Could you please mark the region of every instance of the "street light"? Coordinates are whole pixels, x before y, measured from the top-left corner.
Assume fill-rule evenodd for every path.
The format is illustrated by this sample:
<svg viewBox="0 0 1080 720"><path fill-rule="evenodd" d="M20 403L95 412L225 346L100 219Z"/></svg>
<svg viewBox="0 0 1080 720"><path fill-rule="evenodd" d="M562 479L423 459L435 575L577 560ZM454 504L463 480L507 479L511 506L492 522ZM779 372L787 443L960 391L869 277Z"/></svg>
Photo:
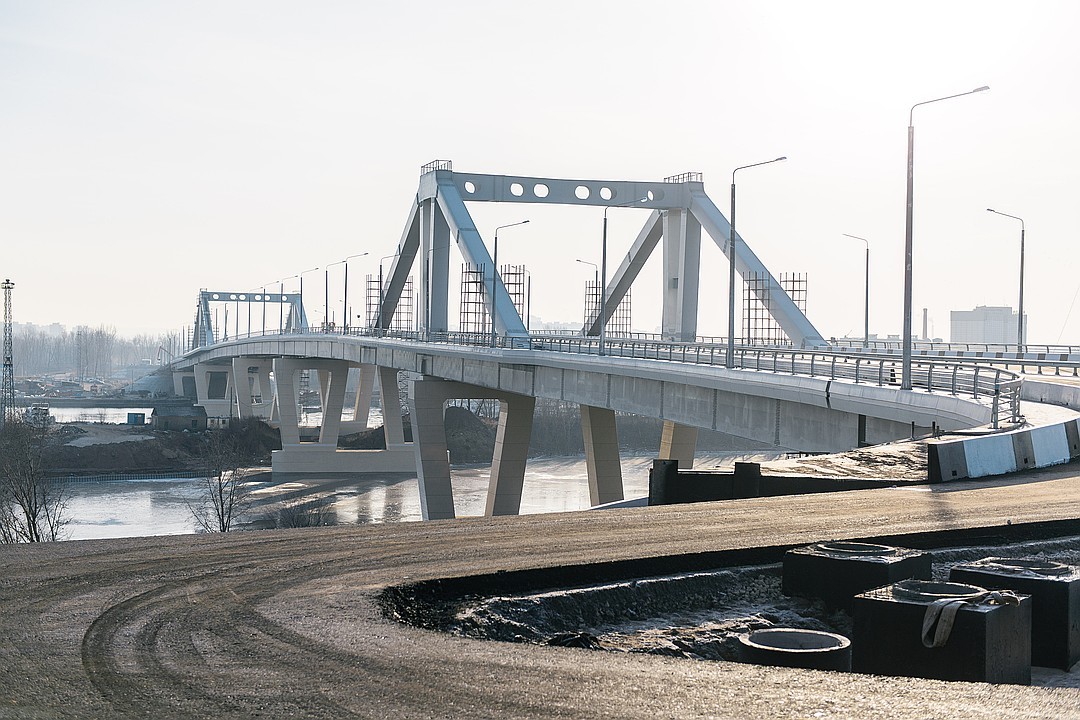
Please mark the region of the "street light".
<svg viewBox="0 0 1080 720"><path fill-rule="evenodd" d="M343 312L342 310L343 326L343 334L348 332L348 329L350 317L347 310L348 306L348 260L369 255L365 252L359 254L351 255L342 260L327 265L326 289L325 293L326 297L325 301L327 305L327 316L328 314L328 268L340 264L344 264Z"/></svg>
<svg viewBox="0 0 1080 720"><path fill-rule="evenodd" d="M1019 286L1017 341L1018 353L1022 354L1024 351L1024 281L1025 257L1025 227L1024 220L1019 217L987 208L988 213L989 212L1020 221L1021 225L1020 247Z"/></svg>
<svg viewBox="0 0 1080 720"><path fill-rule="evenodd" d="M349 256L344 259L345 266L344 269L344 286L343 309L343 316L345 319L345 332L347 332L351 321L351 305L348 304L348 261L355 258L367 256L368 252L358 254ZM346 308L348 312L346 313Z"/></svg>
<svg viewBox="0 0 1080 720"><path fill-rule="evenodd" d="M916 107L989 90L989 86L983 86L973 90L917 103L912 106L909 112L907 159L907 188L905 238L905 269L902 374L901 389L911 390L912 386L911 368L912 340L911 328L912 320L912 256L913 182L913 151L914 139L913 112Z"/></svg>
<svg viewBox="0 0 1080 720"><path fill-rule="evenodd" d="M600 288L600 321L598 347L598 355L605 355L606 324L607 316L606 310L607 302L606 292L607 278L607 229L608 225L607 212L612 208L627 207L639 203L646 202L650 199L646 196L622 203L605 206L603 217L602 248Z"/></svg>
<svg viewBox="0 0 1080 720"><path fill-rule="evenodd" d="M497 260L498 258L498 230L530 223L531 222L527 219L521 221L496 227L494 234L493 267L492 271L491 312L492 327L491 330L491 346L495 347L497 343L496 316L496 302L495 298L496 286L496 279L498 272Z"/></svg>
<svg viewBox="0 0 1080 720"><path fill-rule="evenodd" d="M595 263L576 258L574 262L590 265L594 268L594 286L599 293L599 266ZM585 319L585 325L583 328L583 333L587 333L588 329L588 317L586 314Z"/></svg>
<svg viewBox="0 0 1080 720"><path fill-rule="evenodd" d="M844 236L850 238L862 241L866 245L865 264L865 278L864 283L865 293L864 316L864 335L863 348L868 347L869 329L869 290L870 268L870 257L869 242L864 238L845 233L843 233Z"/></svg>
<svg viewBox="0 0 1080 720"><path fill-rule="evenodd" d="M298 275L284 277L278 281L279 285L279 333L284 333L284 316L283 318L284 310L284 283L286 280L298 278Z"/></svg>
<svg viewBox="0 0 1080 720"><path fill-rule="evenodd" d="M735 309L736 243L735 215L736 205L736 190L735 175L740 170L778 162L787 160L785 155L772 160L760 162L735 168L732 173L730 212L729 255L728 338L725 362L725 367L734 368Z"/></svg>
<svg viewBox="0 0 1080 720"><path fill-rule="evenodd" d="M299 293L300 297L301 321L306 320L306 312L304 312L303 278L303 275L307 273L317 271L320 267L316 267L301 272L297 277L299 278ZM304 324L300 328L305 331L309 329Z"/></svg>

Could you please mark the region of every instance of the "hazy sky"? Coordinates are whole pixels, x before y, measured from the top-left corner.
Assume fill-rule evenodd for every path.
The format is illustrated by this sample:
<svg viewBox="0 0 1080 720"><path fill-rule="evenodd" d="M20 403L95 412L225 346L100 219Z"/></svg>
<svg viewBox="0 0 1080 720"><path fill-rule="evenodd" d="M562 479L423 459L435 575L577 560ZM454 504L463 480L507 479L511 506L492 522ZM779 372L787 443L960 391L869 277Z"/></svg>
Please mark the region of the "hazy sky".
<svg viewBox="0 0 1080 720"><path fill-rule="evenodd" d="M1080 342L1080 307L1069 313L1079 287L1076 204L1080 185L1080 8L1077 2L386 2L68 2L0 0L0 276L14 279L16 321L114 326L122 333L176 329L191 322L198 288L245 291L367 250L371 255L350 263L350 295L359 312L363 274L378 272L377 257L393 253L416 189L421 164L450 158L458 171L574 178L654 180L685 171L703 171L706 190L726 214L732 168L786 154L788 162L739 173L738 228L772 272L807 272L810 317L825 337L862 332L863 245L842 233L871 239L871 333L901 332L907 111L913 103L989 85L992 91L916 109L914 284L917 334L927 306L933 335L948 337L949 310L1017 303L1019 223L985 212L988 206L1027 220L1027 304L1030 342ZM500 235L500 261L527 264L533 274L533 312L546 320L579 320L583 282L592 272L572 259L599 260L601 209L473 204L474 219L489 244L494 226L529 217L530 224ZM704 244L700 332L722 334L726 326L726 261L715 244ZM651 331L659 322L658 261L634 285L634 326ZM624 253L647 214L639 210L612 210L612 253ZM322 317L323 273L304 276L310 315ZM342 265L332 268L331 305L340 307Z"/></svg>

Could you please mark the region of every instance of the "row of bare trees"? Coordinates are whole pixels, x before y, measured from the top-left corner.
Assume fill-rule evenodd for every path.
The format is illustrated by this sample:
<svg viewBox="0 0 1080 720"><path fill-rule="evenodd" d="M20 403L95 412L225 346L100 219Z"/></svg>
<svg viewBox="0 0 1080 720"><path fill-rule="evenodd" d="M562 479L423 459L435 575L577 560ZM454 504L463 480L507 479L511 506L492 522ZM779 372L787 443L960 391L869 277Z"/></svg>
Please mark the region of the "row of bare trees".
<svg viewBox="0 0 1080 720"><path fill-rule="evenodd" d="M80 378L108 377L116 370L148 360L152 362L156 360L159 348L173 348L179 343L175 333L157 335L143 334L128 338L120 337L114 327L106 326L94 328L83 326L57 332L32 326L18 328L13 338L14 372L19 377L36 376L57 373L71 373Z"/></svg>

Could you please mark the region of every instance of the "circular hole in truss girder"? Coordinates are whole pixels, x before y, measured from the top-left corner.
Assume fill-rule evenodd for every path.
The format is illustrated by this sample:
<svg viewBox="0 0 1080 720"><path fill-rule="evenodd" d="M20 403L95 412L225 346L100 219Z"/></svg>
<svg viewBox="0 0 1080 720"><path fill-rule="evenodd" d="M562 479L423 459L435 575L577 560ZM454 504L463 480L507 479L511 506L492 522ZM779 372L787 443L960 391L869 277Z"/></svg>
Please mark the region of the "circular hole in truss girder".
<svg viewBox="0 0 1080 720"><path fill-rule="evenodd" d="M256 301L261 301L264 299L262 295L255 294L254 299Z"/></svg>
<svg viewBox="0 0 1080 720"><path fill-rule="evenodd" d="M663 191L656 189L656 190L648 190L645 196L649 201L659 201L663 200L664 195Z"/></svg>
<svg viewBox="0 0 1080 720"><path fill-rule="evenodd" d="M616 191L609 187L605 186L600 188L599 193L602 200L609 201L614 199L616 195Z"/></svg>
<svg viewBox="0 0 1080 720"><path fill-rule="evenodd" d="M521 197L524 193L524 189L523 184L516 182L510 184L510 193L516 197Z"/></svg>
<svg viewBox="0 0 1080 720"><path fill-rule="evenodd" d="M240 300L247 300L247 298L246 294L242 294L238 296Z"/></svg>
<svg viewBox="0 0 1080 720"><path fill-rule="evenodd" d="M546 198L549 194L549 189L547 185L543 183L536 183L533 188L533 193L535 197L542 198Z"/></svg>
<svg viewBox="0 0 1080 720"><path fill-rule="evenodd" d="M474 194L476 191L476 187L474 183L470 181L466 181L463 186L466 193L470 194Z"/></svg>
<svg viewBox="0 0 1080 720"><path fill-rule="evenodd" d="M217 300L218 298L219 300L219 295L215 293L211 295L211 299Z"/></svg>
<svg viewBox="0 0 1080 720"><path fill-rule="evenodd" d="M230 294L229 297L230 300L235 300L237 299L237 295L235 294Z"/></svg>
<svg viewBox="0 0 1080 720"><path fill-rule="evenodd" d="M591 194L591 190L586 186L580 185L575 188L575 195L578 199L585 200L589 198Z"/></svg>

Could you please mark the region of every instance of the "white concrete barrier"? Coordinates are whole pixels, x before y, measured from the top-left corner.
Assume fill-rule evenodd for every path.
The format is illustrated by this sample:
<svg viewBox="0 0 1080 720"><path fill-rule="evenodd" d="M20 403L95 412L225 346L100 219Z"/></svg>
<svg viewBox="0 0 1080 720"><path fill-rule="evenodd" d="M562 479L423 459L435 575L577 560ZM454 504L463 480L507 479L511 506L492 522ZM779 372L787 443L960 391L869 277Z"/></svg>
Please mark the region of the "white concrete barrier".
<svg viewBox="0 0 1080 720"><path fill-rule="evenodd" d="M1030 427L1003 433L982 435L961 439L928 441L928 478L930 483L991 476L1067 463L1080 457L1080 419L1072 419L1034 428Z"/></svg>

